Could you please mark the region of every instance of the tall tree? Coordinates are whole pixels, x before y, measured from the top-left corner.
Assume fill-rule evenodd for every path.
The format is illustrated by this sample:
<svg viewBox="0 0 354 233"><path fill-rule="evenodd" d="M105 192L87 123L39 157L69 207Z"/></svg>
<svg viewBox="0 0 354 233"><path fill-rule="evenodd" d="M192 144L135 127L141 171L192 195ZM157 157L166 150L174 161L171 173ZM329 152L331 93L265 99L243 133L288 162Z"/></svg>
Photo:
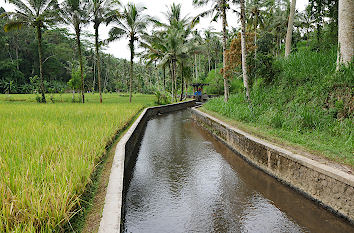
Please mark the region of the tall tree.
<svg viewBox="0 0 354 233"><path fill-rule="evenodd" d="M291 4L289 17L288 22L287 33L286 37L285 52L285 57L288 57L291 51L292 34L293 28L293 24L295 15L296 1L297 0L292 0Z"/></svg>
<svg viewBox="0 0 354 233"><path fill-rule="evenodd" d="M8 22L4 27L4 30L7 31L15 29L20 29L24 25L29 25L35 28L36 30L38 45L39 64L40 82L40 88L42 97L41 102L46 103L45 93L43 71L43 62L42 39L42 29L47 25L56 23L59 17L58 12L58 4L56 0L23 0L25 1L17 0L7 0L17 8L15 12L5 12L4 14L11 18Z"/></svg>
<svg viewBox="0 0 354 233"><path fill-rule="evenodd" d="M177 100L176 96L177 86L177 65L183 66L183 62L187 57L193 48L193 42L188 41L188 37L191 33L192 25L189 17L182 17L180 4L172 4L168 9L165 15L167 19L168 23L163 23L157 20L153 20L155 26L164 29L161 31L155 32L149 43L142 47L146 47L152 54L158 54L160 61L161 66L168 66L170 70L171 78L171 83L172 99ZM181 67L181 79L183 79L183 73ZM182 95L183 94L183 90L181 90ZM180 86L183 88L183 85Z"/></svg>
<svg viewBox="0 0 354 233"><path fill-rule="evenodd" d="M354 14L353 16L354 9L353 0L339 0L338 29L338 48L337 65L337 69L339 69L341 65L345 65L353 61L354 43L354 34L353 30L354 22Z"/></svg>
<svg viewBox="0 0 354 233"><path fill-rule="evenodd" d="M213 15L212 21L217 21L218 17L222 19L222 32L223 55L223 67L227 66L226 65L226 52L227 32L227 28L226 30L227 22L227 11L229 8L229 1L227 0L193 0L193 5L198 6L206 6L211 2L213 3L212 8L199 14L195 19L197 23L201 17L203 17ZM224 101L227 102L229 97L229 84L225 72L223 72L224 86Z"/></svg>
<svg viewBox="0 0 354 233"><path fill-rule="evenodd" d="M245 11L245 5L244 0L240 0L241 16L240 14L241 22L241 42L242 62L242 69L243 77L244 89L245 87L247 101L250 103L250 97L249 80L247 70L248 70L247 65L247 57L246 40L245 36L246 30L245 20L246 16Z"/></svg>
<svg viewBox="0 0 354 233"><path fill-rule="evenodd" d="M90 11L91 11L93 15L93 19L92 20L94 24L93 26L95 31L95 48L96 58L97 70L98 86L100 98L100 103L102 103L102 98L101 77L101 70L100 59L99 48L101 44L99 41L99 27L101 23L109 21L110 17L114 15L115 11L115 7L120 5L120 2L117 0L90 0Z"/></svg>
<svg viewBox="0 0 354 233"><path fill-rule="evenodd" d="M131 103L132 97L132 85L134 66L133 68L134 63L135 51L135 43L145 30L150 20L149 16L143 13L146 9L145 7L139 7L132 3L128 3L124 8L122 14L118 13L108 22L112 22L116 24L116 26L112 28L109 32L109 41L112 41L120 39L124 36L127 36L129 39L129 45L131 57L130 58L130 72L129 89L130 95L129 100Z"/></svg>
<svg viewBox="0 0 354 233"><path fill-rule="evenodd" d="M89 14L87 10L85 10L88 6L88 2L83 0L65 0L65 2L63 3L61 11L63 20L69 25L73 27L75 31L79 62L80 66L81 84L81 99L83 104L85 102L84 91L84 81L83 60L81 42L81 38L82 27L89 22Z"/></svg>

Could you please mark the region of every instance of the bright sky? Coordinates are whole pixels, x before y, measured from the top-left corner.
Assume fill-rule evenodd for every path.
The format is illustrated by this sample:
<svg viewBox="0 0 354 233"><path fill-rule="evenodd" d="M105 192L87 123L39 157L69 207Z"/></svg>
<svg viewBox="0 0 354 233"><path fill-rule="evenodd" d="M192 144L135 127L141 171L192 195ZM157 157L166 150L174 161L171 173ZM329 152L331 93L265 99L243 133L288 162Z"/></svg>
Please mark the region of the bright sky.
<svg viewBox="0 0 354 233"><path fill-rule="evenodd" d="M174 3L178 4L178 3L182 4L182 16L188 15L192 17L196 16L199 13L208 8L194 8L192 4L192 0L134 0L136 1L120 0L124 5L128 2L133 2L140 5L147 7L145 13L157 18L160 20L164 20L164 15L160 12L165 12L168 6ZM116 41L111 43L105 50L106 53L112 54L116 57L130 59L130 54L128 46L128 39L122 38L120 41ZM211 18L203 18L197 27L198 30L202 30L212 26L216 31L221 31L221 22L216 22L210 23ZM230 11L228 18L228 26L235 27L239 26L239 21L235 14L232 14ZM101 34L100 39L106 39L108 36L108 32L111 26L106 27L103 23L100 27L100 32ZM308 3L308 0L297 0L296 7L298 11L303 11ZM6 0L0 0L0 7L4 7L5 11L13 11L14 9L13 5L4 2ZM94 33L92 25L86 27L85 31L93 34Z"/></svg>

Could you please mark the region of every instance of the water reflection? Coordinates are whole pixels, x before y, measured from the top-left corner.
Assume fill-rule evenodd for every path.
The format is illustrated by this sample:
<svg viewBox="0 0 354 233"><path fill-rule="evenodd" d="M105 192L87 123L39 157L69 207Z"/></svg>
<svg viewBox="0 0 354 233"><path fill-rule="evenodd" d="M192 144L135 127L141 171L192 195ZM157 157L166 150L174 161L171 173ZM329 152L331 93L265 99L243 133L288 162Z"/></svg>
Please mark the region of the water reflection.
<svg viewBox="0 0 354 233"><path fill-rule="evenodd" d="M257 169L252 167L202 129L196 126L192 121L187 110L171 114L160 116L148 122L126 196L125 205L124 232L131 232L353 232L354 228L273 179Z"/></svg>

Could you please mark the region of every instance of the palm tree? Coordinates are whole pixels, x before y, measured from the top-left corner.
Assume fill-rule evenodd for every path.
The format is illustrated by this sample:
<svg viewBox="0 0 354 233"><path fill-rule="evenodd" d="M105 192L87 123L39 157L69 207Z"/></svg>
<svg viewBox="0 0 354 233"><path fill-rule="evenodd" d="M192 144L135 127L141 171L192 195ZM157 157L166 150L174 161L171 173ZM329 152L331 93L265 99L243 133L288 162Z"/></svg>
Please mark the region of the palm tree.
<svg viewBox="0 0 354 233"><path fill-rule="evenodd" d="M142 12L147 9L144 7L139 7L132 3L128 3L124 8L123 12L121 14L117 13L108 23L112 21L117 25L109 31L109 41L112 41L120 39L124 36L127 36L129 39L129 45L131 57L130 60L130 80L129 87L130 95L129 100L131 103L132 97L132 90L133 70L135 51L135 43L145 30L147 26L150 21L150 17Z"/></svg>
<svg viewBox="0 0 354 233"><path fill-rule="evenodd" d="M213 15L213 21L215 21L219 18L223 19L222 20L223 42L223 67L226 67L226 52L227 32L226 27L227 23L226 18L226 12L229 8L229 0L193 0L193 5L198 6L206 6L211 2L213 3L212 8L204 12L203 12L196 17L194 21L198 22L201 17L203 17ZM224 86L224 101L227 102L229 97L229 86L226 74L227 73L223 72Z"/></svg>
<svg viewBox="0 0 354 233"><path fill-rule="evenodd" d="M246 43L245 36L245 32L246 28L245 23L245 5L244 0L240 0L241 16L240 14L241 22L241 45L242 61L242 65L243 81L246 92L246 97L248 102L250 103L250 92L248 83L247 64L247 60L246 62L247 56Z"/></svg>
<svg viewBox="0 0 354 233"><path fill-rule="evenodd" d="M205 46L204 48L207 54L208 66L208 72L212 71L211 70L211 56L212 46L213 34L212 29L208 29L204 31L204 38Z"/></svg>
<svg viewBox="0 0 354 233"><path fill-rule="evenodd" d="M90 12L93 12L93 18L92 20L94 24L93 26L95 31L95 46L97 70L98 86L100 98L100 103L102 103L102 99L101 78L101 70L100 61L99 48L100 44L99 39L99 27L101 23L106 22L113 16L116 11L115 10L115 6L119 6L120 2L117 0L90 0Z"/></svg>
<svg viewBox="0 0 354 233"><path fill-rule="evenodd" d="M351 0L339 0L338 29L338 46L337 67L337 71L341 65L346 65L353 61L354 41L353 24L354 18L353 13L354 7Z"/></svg>
<svg viewBox="0 0 354 233"><path fill-rule="evenodd" d="M8 23L4 27L5 32L15 29L20 29L24 25L29 25L35 28L37 33L38 49L39 61L40 83L40 88L42 97L41 102L46 103L45 93L43 71L43 64L42 57L43 59L42 46L42 29L49 24L53 24L57 22L59 18L58 11L58 5L57 0L8 0L8 2L16 6L16 12L9 12L3 13L11 18Z"/></svg>
<svg viewBox="0 0 354 233"><path fill-rule="evenodd" d="M89 22L89 18L88 11L85 10L88 6L87 2L83 0L65 0L61 9L62 17L65 23L69 25L74 26L73 27L75 31L78 54L80 67L81 83L81 87L82 103L86 102L85 101L84 94L84 81L83 62L81 46L81 38L80 40L81 35L82 27Z"/></svg>
<svg viewBox="0 0 354 233"><path fill-rule="evenodd" d="M276 56L280 54L280 50L281 46L283 40L286 35L286 30L288 22L287 12L283 10L278 6L279 7L274 8L274 12L272 12L271 16L268 18L266 23L268 26L268 30L272 32L275 37L277 46L275 53Z"/></svg>
<svg viewBox="0 0 354 233"><path fill-rule="evenodd" d="M143 44L143 47L147 49L152 57L160 60L160 65L163 67L168 66L170 70L171 78L171 86L172 96L173 100L176 100L177 81L177 64L179 63L181 70L181 78L183 84L183 74L182 70L183 64L183 60L185 60L194 47L193 44L188 41L188 37L191 33L192 25L190 19L187 17L181 17L181 4L172 4L168 9L165 15L169 23L163 23L156 20L152 20L155 24L155 26L164 29L161 31L155 32L149 40L146 40L147 43ZM183 88L180 93L183 94Z"/></svg>
<svg viewBox="0 0 354 233"><path fill-rule="evenodd" d="M142 59L146 61L148 65L154 63L155 63L162 60L166 51L166 46L165 48L164 43L161 39L161 33L157 32L153 32L151 35L147 33L144 33L141 37L140 45L143 49L144 47L144 51L141 55ZM165 76L166 64L161 64L163 73L163 90L165 91L166 86L165 85Z"/></svg>
<svg viewBox="0 0 354 233"><path fill-rule="evenodd" d="M294 18L295 14L296 0L292 0L291 4L289 17L287 31L286 39L285 50L285 57L288 57L291 51L291 46L292 36L293 26Z"/></svg>

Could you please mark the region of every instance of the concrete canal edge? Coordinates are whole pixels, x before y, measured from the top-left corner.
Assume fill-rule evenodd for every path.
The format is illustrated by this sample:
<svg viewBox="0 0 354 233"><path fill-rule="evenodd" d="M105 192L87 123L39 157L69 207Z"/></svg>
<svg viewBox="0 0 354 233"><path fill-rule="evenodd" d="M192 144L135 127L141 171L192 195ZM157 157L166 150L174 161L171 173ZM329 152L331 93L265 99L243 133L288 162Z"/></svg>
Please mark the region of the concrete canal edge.
<svg viewBox="0 0 354 233"><path fill-rule="evenodd" d="M282 182L298 191L319 204L343 218L354 224L354 175L348 174L342 171L292 152L261 139L257 138L214 117L195 108L191 108L192 116L195 121L214 135L218 139L234 151L241 155L246 161Z"/></svg>
<svg viewBox="0 0 354 233"><path fill-rule="evenodd" d="M148 120L157 115L171 112L195 106L195 100L187 101L178 103L161 106L152 107L144 109L140 115L117 144L114 157L108 184L102 216L98 232L101 233L113 233L120 232L123 202L124 172L134 159L133 156L134 152L139 144L139 140Z"/></svg>

